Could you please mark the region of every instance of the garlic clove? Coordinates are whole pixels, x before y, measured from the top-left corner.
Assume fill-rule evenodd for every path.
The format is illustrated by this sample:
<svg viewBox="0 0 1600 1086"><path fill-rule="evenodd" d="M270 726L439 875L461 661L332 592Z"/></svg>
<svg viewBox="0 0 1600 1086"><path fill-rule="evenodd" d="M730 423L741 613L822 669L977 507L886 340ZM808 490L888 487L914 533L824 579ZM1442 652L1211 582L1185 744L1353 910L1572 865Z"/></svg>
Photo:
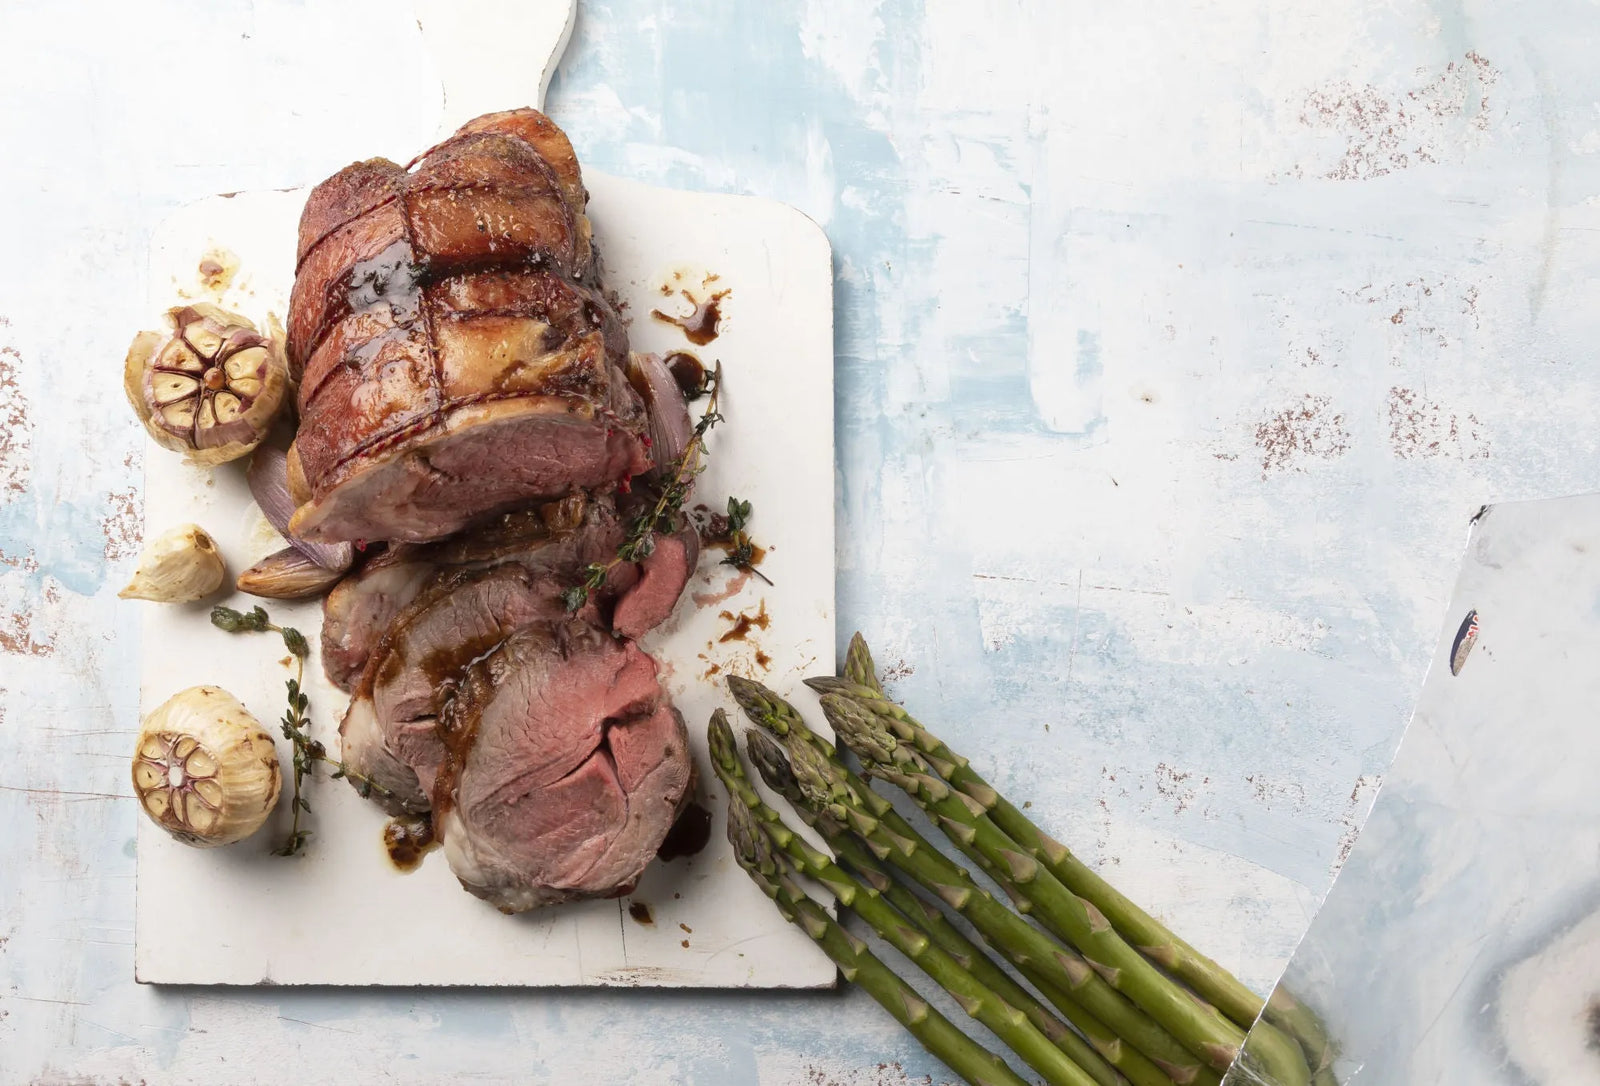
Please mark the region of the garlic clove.
<svg viewBox="0 0 1600 1086"><path fill-rule="evenodd" d="M344 576L344 571L323 567L293 546L273 553L239 575L235 585L239 591L259 597L290 600L304 599L325 594Z"/></svg>
<svg viewBox="0 0 1600 1086"><path fill-rule="evenodd" d="M141 599L166 603L192 602L210 596L223 586L226 575L225 563L213 539L197 525L185 524L166 532L144 547L131 581L118 595L125 599Z"/></svg>
<svg viewBox="0 0 1600 1086"><path fill-rule="evenodd" d="M168 332L141 332L135 337L125 361L123 389L150 436L163 447L188 453L191 460L206 467L242 457L260 443L288 398L289 386L281 326L271 317L265 334L245 318L208 304L175 307L167 312Z"/></svg>
<svg viewBox="0 0 1600 1086"><path fill-rule="evenodd" d="M216 686L195 686L180 692L152 711L142 724L131 768L132 782L141 807L150 818L180 842L198 847L213 847L241 840L258 830L273 810L281 793L281 776L275 744L256 719L233 695Z"/></svg>

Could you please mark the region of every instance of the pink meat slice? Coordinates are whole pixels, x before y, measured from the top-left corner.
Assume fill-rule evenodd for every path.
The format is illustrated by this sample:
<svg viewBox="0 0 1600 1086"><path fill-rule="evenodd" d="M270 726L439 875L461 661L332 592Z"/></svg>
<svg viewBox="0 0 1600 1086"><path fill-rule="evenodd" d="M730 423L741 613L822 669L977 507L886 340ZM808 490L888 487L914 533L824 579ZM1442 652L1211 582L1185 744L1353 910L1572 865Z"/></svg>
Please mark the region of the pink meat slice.
<svg viewBox="0 0 1600 1086"><path fill-rule="evenodd" d="M450 756L435 781L434 802L448 860L466 889L512 912L575 897L615 894L632 886L666 835L690 782L681 721L664 701L653 660L631 642L619 641L584 623L570 620L526 626L471 669L447 715L452 719L445 729Z"/></svg>

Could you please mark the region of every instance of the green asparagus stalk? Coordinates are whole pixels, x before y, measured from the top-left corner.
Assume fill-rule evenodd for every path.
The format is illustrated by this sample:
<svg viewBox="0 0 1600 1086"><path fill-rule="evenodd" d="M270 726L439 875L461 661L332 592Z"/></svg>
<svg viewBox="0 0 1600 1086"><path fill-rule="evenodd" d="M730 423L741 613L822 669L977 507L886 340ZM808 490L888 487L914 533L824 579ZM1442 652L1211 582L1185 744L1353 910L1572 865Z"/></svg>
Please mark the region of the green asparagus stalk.
<svg viewBox="0 0 1600 1086"><path fill-rule="evenodd" d="M1044 1075L1049 1086L1103 1086L1035 1026L1021 1009L1010 1004L978 979L910 920L882 899L878 891L866 885L796 834L753 788L738 757L734 737L725 715L718 709L709 722L709 743L714 770L730 794L730 803L743 803L772 843L794 867L827 887L841 905L852 910L882 937L945 989L969 1015L990 1029L1033 1069ZM1084 1049L1099 1064L1103 1063L1085 1044Z"/></svg>
<svg viewBox="0 0 1600 1086"><path fill-rule="evenodd" d="M1112 886L991 787L968 763L918 722L909 712L883 694L867 644L858 632L852 639L846 658L845 679L807 680L814 690L841 694L883 718L899 738L915 747L946 782L982 804L991 820L1027 854L1042 863L1059 881L1084 900L1095 906L1125 939L1229 1017L1241 1030L1249 1030L1263 1011L1263 1000L1225 969L1189 945Z"/></svg>
<svg viewBox="0 0 1600 1086"><path fill-rule="evenodd" d="M1219 1079L1166 1030L1120 994L1079 955L1032 926L972 881L966 870L954 863L900 817L886 800L838 761L834 747L808 728L793 707L758 683L730 676L729 686L747 717L782 740L799 788L809 809L849 826L879 860L887 860L966 918L1031 981L1049 980L1052 1003L1064 995L1145 1055L1180 1086L1213 1086Z"/></svg>
<svg viewBox="0 0 1600 1086"><path fill-rule="evenodd" d="M747 806L735 799L729 802L727 833L738 863L776 904L784 917L805 931L840 968L845 979L866 991L929 1050L971 1086L1028 1086L1001 1058L975 1042L894 973L859 940L848 933L800 889L773 851L771 842L756 824Z"/></svg>
<svg viewBox="0 0 1600 1086"><path fill-rule="evenodd" d="M766 784L789 801L798 815L824 839L842 865L875 890L974 975L976 979L1026 1015L1042 1033L1089 1072L1101 1086L1173 1086L1172 1078L1065 996L1058 998L1063 1016L1088 1040L1084 1041L944 917L944 913L895 879L841 823L810 813L784 753L766 733L753 730L746 734L746 750Z"/></svg>
<svg viewBox="0 0 1600 1086"><path fill-rule="evenodd" d="M853 636L847 649L844 666L842 674L847 681L862 686L881 696L884 692L878 676L875 662L865 641L858 631Z"/></svg>
<svg viewBox="0 0 1600 1086"><path fill-rule="evenodd" d="M919 801L951 839L976 847L1007 881L1023 892L1033 903L1033 915L1057 935L1075 947L1110 984L1167 1029L1190 1050L1216 1070L1225 1071L1239 1055L1245 1033L1214 1008L1200 1002L1170 980L1119 935L1098 908L1073 894L1044 866L1023 851L992 822L981 804L949 786L909 744L903 744L880 718L837 693L822 697L823 709L839 738L879 776L897 785ZM1307 1086L1310 1076L1296 1049L1282 1050L1283 1062L1265 1069L1285 1086Z"/></svg>
<svg viewBox="0 0 1600 1086"><path fill-rule="evenodd" d="M902 742L911 744L940 778L983 806L989 817L1022 851L1044 865L1066 888L1100 910L1120 936L1219 1009L1245 1032L1256 1026L1250 1051L1293 1066L1285 1031L1299 1043L1312 1070L1331 1060L1326 1036L1315 1016L1306 1010L1280 1017L1268 1012L1266 1023L1256 1024L1263 1011L1263 1001L1226 969L1188 944L1116 889L992 788L968 763L913 717L904 707L885 696L866 642L858 632L853 636L846 654L844 677L806 680L818 692L839 694L881 717ZM1027 912L1032 903L1022 897L1018 907Z"/></svg>

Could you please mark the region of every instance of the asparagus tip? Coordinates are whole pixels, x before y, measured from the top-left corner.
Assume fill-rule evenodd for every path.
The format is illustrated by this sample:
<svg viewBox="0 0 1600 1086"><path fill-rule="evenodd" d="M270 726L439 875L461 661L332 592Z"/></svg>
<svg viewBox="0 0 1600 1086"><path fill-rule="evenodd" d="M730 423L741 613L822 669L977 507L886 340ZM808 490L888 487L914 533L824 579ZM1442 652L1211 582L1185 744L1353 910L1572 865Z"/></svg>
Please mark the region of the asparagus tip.
<svg viewBox="0 0 1600 1086"><path fill-rule="evenodd" d="M882 688L878 678L875 663L863 636L858 631L853 635L848 647L845 659L844 676L852 681L877 693L881 693Z"/></svg>
<svg viewBox="0 0 1600 1086"><path fill-rule="evenodd" d="M893 764L899 743L891 731L873 714L865 710L852 699L836 693L822 695L820 703L828 720L843 743L865 761L880 764Z"/></svg>

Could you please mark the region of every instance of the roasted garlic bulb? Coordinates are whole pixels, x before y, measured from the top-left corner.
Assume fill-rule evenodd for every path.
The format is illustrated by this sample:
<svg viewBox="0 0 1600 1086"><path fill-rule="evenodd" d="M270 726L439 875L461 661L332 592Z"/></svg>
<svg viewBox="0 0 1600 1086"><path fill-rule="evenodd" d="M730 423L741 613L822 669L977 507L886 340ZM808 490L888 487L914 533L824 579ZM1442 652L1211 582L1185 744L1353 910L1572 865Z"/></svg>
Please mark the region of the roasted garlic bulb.
<svg viewBox="0 0 1600 1086"><path fill-rule="evenodd" d="M289 386L281 330L275 324L266 335L245 318L202 302L168 310L168 332L141 332L132 343L125 362L124 381L126 395L152 438L163 447L186 453L196 463L208 467L245 456L260 443L283 406Z"/></svg>
<svg viewBox="0 0 1600 1086"><path fill-rule="evenodd" d="M167 603L193 602L213 594L222 586L226 572L224 561L213 539L196 524L185 524L164 533L144 547L131 581L118 595L122 598L141 599Z"/></svg>
<svg viewBox="0 0 1600 1086"><path fill-rule="evenodd" d="M260 828L277 803L281 788L281 775L274 742L255 718L233 695L215 685L186 688L155 709L143 722L132 767L132 779L137 798L147 815L177 840L196 847L214 847L241 840Z"/></svg>

